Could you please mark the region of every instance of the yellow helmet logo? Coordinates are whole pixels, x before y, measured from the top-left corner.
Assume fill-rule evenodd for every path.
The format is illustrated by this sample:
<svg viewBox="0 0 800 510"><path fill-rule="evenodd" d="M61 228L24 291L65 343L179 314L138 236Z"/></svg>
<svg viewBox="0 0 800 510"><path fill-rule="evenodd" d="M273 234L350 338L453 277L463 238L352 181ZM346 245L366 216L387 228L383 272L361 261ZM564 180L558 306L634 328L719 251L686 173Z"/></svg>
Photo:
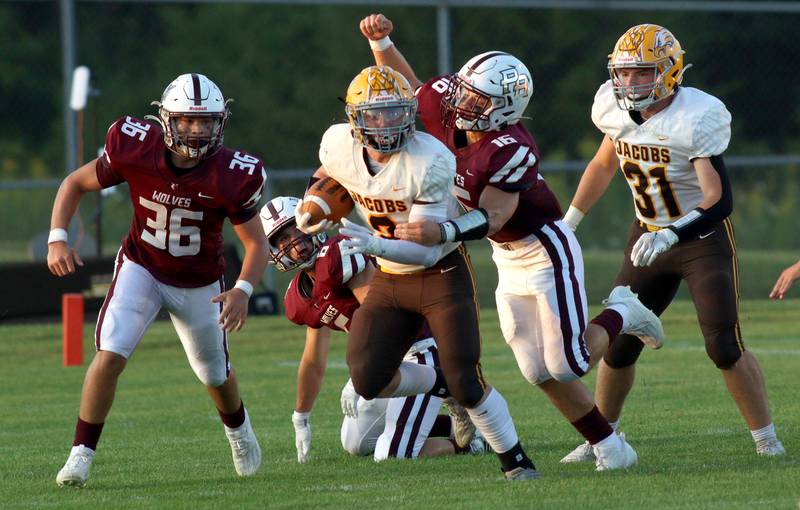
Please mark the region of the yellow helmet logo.
<svg viewBox="0 0 800 510"><path fill-rule="evenodd" d="M402 75L390 67L386 66L372 66L364 69L353 79L348 88L345 103L355 105L372 101L405 100L413 99L414 95L409 83Z"/></svg>

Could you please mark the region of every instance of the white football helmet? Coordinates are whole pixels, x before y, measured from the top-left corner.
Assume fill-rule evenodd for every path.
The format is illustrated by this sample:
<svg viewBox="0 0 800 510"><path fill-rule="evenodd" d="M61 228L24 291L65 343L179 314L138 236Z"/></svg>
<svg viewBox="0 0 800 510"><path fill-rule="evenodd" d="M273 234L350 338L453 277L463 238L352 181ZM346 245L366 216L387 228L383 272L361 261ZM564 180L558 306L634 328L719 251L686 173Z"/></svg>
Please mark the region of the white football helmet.
<svg viewBox="0 0 800 510"><path fill-rule="evenodd" d="M179 76L168 85L163 93L160 101L154 101L150 104L159 108L158 118L150 116L159 122L163 128L165 145L174 152L187 159L200 160L210 157L222 147L225 123L230 114L227 104L232 100L225 100L220 90L215 83L202 74L190 73ZM195 136L188 133L182 134L178 132L176 120L181 117L209 117L214 120L209 135Z"/></svg>
<svg viewBox="0 0 800 510"><path fill-rule="evenodd" d="M445 126L461 130L480 131L496 131L520 121L532 94L532 79L529 70L519 59L507 53L499 51L490 51L471 58L449 81L449 86L442 98L442 116Z"/></svg>
<svg viewBox="0 0 800 510"><path fill-rule="evenodd" d="M262 207L260 216L267 239L271 258L279 271L290 271L296 269L305 269L313 266L320 248L327 239L327 235L323 233L312 235L305 234L296 227L295 210L300 202L300 198L279 196L274 198ZM286 229L293 229L291 240L281 246L277 246L278 240Z"/></svg>

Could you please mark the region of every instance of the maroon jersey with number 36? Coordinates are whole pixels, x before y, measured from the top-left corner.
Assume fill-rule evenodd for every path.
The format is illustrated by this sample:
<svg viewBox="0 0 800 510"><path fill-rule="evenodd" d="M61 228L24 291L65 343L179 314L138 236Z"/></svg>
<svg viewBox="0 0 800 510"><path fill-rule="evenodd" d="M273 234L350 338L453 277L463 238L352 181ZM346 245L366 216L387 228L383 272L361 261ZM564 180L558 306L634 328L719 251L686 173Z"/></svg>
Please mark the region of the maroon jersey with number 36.
<svg viewBox="0 0 800 510"><path fill-rule="evenodd" d="M519 193L519 203L516 210L506 224L489 238L500 243L514 241L533 233L546 223L561 218L562 212L557 199L538 172L539 150L531 134L519 123L500 130L489 132L477 142L469 145L457 141L457 131L446 127L442 124L441 103L442 97L447 89L449 76L432 78L417 90L418 113L427 131L446 145L456 155L457 169L453 192L464 206L471 209L478 208L480 197L486 186L492 186L503 191Z"/></svg>
<svg viewBox="0 0 800 510"><path fill-rule="evenodd" d="M104 152L97 162L96 169L98 180L104 188L127 182L134 211L131 227L122 244L123 253L132 261L143 266L160 282L179 287L201 287L219 280L224 270L222 226L226 216L234 225L246 222L256 215L266 175L262 162L257 157L224 147L211 157L202 161L194 168L179 176L171 170L161 128L158 124L124 116L111 125L107 134Z"/></svg>
<svg viewBox="0 0 800 510"><path fill-rule="evenodd" d="M334 330L347 331L354 312L360 306L347 284L352 277L364 270L366 264L373 263L362 254L343 256L340 251L339 243L345 236L337 235L328 240L321 248L314 264L315 280L312 282L309 276L303 271L299 271L287 289L284 300L285 313L288 319L297 325L305 325L316 329L326 326Z"/></svg>

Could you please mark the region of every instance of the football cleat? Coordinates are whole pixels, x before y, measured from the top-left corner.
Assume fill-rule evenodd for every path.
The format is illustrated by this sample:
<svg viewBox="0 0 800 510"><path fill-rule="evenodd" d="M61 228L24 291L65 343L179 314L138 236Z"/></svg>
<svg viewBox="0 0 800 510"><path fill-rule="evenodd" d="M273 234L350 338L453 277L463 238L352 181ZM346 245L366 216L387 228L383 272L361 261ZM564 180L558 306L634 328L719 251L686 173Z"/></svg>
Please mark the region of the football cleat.
<svg viewBox="0 0 800 510"><path fill-rule="evenodd" d="M619 441L614 441L611 445L599 446L599 444L593 447L596 458L596 471L604 471L618 469L625 469L632 466L637 463L638 457L635 451L632 447L625 439L624 433L619 435L615 434Z"/></svg>
<svg viewBox="0 0 800 510"><path fill-rule="evenodd" d="M611 292L608 298L602 302L607 307L618 303L628 308L627 320L628 326L623 328L619 333L637 336L646 346L652 349L658 349L663 346L664 334L662 325L660 320L653 312L640 302L636 294L632 292L629 286L617 286Z"/></svg>
<svg viewBox="0 0 800 510"><path fill-rule="evenodd" d="M83 487L88 479L90 469L95 453L95 451L82 445L73 446L67 461L57 475L56 480L57 484L61 487L69 486L78 487Z"/></svg>
<svg viewBox="0 0 800 510"><path fill-rule="evenodd" d="M760 441L756 445L756 450L758 455L771 457L785 455L786 451L782 444L778 439L773 437Z"/></svg>
<svg viewBox="0 0 800 510"><path fill-rule="evenodd" d="M469 445L469 454L479 454L493 452L493 451L487 440L485 439L479 430L476 430L473 438Z"/></svg>
<svg viewBox="0 0 800 510"><path fill-rule="evenodd" d="M596 458L592 445L587 441L580 445L560 460L560 463L567 463L590 462L588 461L594 462Z"/></svg>
<svg viewBox="0 0 800 510"><path fill-rule="evenodd" d="M242 425L234 429L229 428L225 426L225 432L231 446L234 465L237 474L241 476L250 476L256 474L261 464L261 452L259 444L251 426L248 413L245 410L245 420Z"/></svg>
<svg viewBox="0 0 800 510"><path fill-rule="evenodd" d="M475 436L476 428L465 408L452 397L447 397L443 402L448 408L451 418L454 437L457 445L461 448L465 448L469 446Z"/></svg>
<svg viewBox="0 0 800 510"><path fill-rule="evenodd" d="M534 468L521 467L517 467L509 471L504 472L505 479L511 481L535 480L540 478L538 471Z"/></svg>

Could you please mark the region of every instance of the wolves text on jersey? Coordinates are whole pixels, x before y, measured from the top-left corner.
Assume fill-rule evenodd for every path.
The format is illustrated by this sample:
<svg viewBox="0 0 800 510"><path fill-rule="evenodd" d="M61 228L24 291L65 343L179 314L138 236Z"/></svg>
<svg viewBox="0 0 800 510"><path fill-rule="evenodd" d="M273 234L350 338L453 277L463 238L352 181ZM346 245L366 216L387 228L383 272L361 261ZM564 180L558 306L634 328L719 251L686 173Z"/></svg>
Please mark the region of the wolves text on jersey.
<svg viewBox="0 0 800 510"><path fill-rule="evenodd" d="M616 153L621 158L632 159L646 162L661 163L671 163L670 150L668 147L664 147L630 144L622 140L617 140L615 144Z"/></svg>
<svg viewBox="0 0 800 510"><path fill-rule="evenodd" d="M167 205L168 205L186 208L191 207L192 198L184 197L179 197L171 195L167 193L154 190L152 197L153 201Z"/></svg>

